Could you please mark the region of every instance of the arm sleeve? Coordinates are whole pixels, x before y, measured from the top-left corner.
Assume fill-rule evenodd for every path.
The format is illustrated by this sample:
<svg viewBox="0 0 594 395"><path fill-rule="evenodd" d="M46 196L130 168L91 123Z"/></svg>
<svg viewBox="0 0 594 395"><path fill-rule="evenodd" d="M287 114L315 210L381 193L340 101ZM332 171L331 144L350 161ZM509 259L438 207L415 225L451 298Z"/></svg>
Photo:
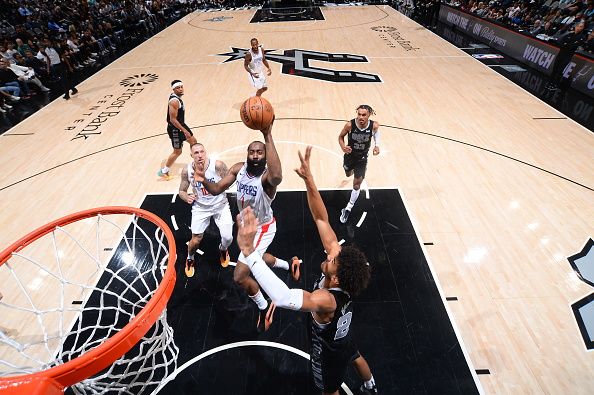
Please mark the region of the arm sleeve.
<svg viewBox="0 0 594 395"><path fill-rule="evenodd" d="M265 263L262 258L256 251L246 257L247 264L259 284L271 298L274 303L279 307L294 310L300 310L303 303L303 290L299 289L289 289L287 285L277 277Z"/></svg>
<svg viewBox="0 0 594 395"><path fill-rule="evenodd" d="M380 144L380 133L379 128L372 136L374 140L374 146L379 146Z"/></svg>

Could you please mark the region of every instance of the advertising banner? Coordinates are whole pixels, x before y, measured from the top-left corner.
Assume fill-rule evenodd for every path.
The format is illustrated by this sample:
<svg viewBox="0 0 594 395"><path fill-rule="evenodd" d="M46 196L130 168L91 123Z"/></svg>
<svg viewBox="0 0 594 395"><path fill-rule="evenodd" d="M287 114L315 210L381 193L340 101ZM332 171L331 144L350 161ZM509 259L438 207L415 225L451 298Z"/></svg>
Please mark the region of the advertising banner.
<svg viewBox="0 0 594 395"><path fill-rule="evenodd" d="M559 52L559 48L530 37L521 34L453 8L442 4L439 16L440 21L449 25L453 25L466 34L515 59L547 75L551 75L556 58Z"/></svg>
<svg viewBox="0 0 594 395"><path fill-rule="evenodd" d="M571 87L593 98L594 98L594 59L575 53L571 60L564 70L563 74L564 78L568 78L570 81Z"/></svg>

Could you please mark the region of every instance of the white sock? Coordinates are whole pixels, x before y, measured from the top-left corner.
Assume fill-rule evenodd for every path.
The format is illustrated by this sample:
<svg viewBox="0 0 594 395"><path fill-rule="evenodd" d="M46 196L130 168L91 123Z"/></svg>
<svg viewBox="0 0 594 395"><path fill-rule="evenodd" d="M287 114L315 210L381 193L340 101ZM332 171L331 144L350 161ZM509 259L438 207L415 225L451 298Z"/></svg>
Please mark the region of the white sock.
<svg viewBox="0 0 594 395"><path fill-rule="evenodd" d="M371 379L367 381L364 382L365 388L370 389L371 389L375 386L375 382L373 376L373 374L371 378Z"/></svg>
<svg viewBox="0 0 594 395"><path fill-rule="evenodd" d="M360 193L360 189L355 190L354 188L351 192L351 194L350 199L346 207L346 210L351 210L356 202L358 198Z"/></svg>
<svg viewBox="0 0 594 395"><path fill-rule="evenodd" d="M196 255L188 253L187 258L191 260L194 260L194 256Z"/></svg>
<svg viewBox="0 0 594 395"><path fill-rule="evenodd" d="M285 270L289 270L289 266L288 262L277 257L275 263L273 267L278 268L284 269Z"/></svg>
<svg viewBox="0 0 594 395"><path fill-rule="evenodd" d="M166 174L167 173L169 172L169 168L166 166L165 165L162 169L162 173Z"/></svg>
<svg viewBox="0 0 594 395"><path fill-rule="evenodd" d="M259 290L256 295L250 296L252 295L249 296L257 305L260 310L264 310L268 307L268 303L264 297L263 296L262 292Z"/></svg>

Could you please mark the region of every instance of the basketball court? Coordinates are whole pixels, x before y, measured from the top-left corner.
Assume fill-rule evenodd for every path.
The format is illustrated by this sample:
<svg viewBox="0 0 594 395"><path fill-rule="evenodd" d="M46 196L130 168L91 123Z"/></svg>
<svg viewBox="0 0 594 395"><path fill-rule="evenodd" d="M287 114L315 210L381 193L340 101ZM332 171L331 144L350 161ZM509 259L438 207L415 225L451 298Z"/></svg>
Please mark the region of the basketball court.
<svg viewBox="0 0 594 395"><path fill-rule="evenodd" d="M176 197L182 168L190 159L188 145L172 170L177 177L165 182L155 174L171 151L165 120L171 80L182 79L185 88L186 122L210 155L231 165L245 159L247 144L263 136L245 127L239 119L240 104L254 92L242 64L252 36L264 46L272 72L266 97L276 109L273 135L283 168L283 179L273 206L279 229L270 251L286 259L296 254L304 259L302 279L296 284L284 271L276 273L292 287L311 289L324 253L312 223L301 179L292 170L298 166L297 152L312 144L312 169L340 241L357 244L367 255L373 271L371 284L355 305L354 333L361 352L368 361L381 393L557 393L588 394L594 386L592 289L594 217L594 135L459 49L388 6L328 6L295 17L248 9L192 13L78 85L79 94L68 101L56 100L0 136L4 172L0 178L1 248L57 218L94 207L128 206L146 209L166 222L175 237L177 278L165 316L176 344L153 362L174 361L161 375L148 378L147 394L301 394L314 393L308 375L307 314L278 310L272 328L262 335L255 332L256 307L232 281L232 268L218 265L218 230L211 226L204 237L195 277L187 280L182 270L189 233L190 207ZM5 361L18 355L19 346L42 341L37 360L59 352L52 325L62 325L66 333L84 319L73 314L46 320L48 340L12 306L25 302L43 311L60 302L51 273L61 272L99 288L125 265L142 267L149 256L157 269L164 265L162 251L155 253L160 233L122 217L106 232L95 232L95 224L82 222L75 232L81 243L31 245L31 258L39 263L21 271L22 282L15 281L6 264L0 267L0 332L0 376L13 370ZM337 135L359 104L371 104L381 125L381 154L369 159L365 187L346 226L339 222L340 209L346 204L353 179L345 178ZM66 289L61 297L72 304L97 304L92 294ZM357 393L361 380L350 369L342 388L343 394ZM93 248L107 268L80 264L80 257ZM140 229L146 229L144 240L125 244ZM130 250L141 251L131 263L124 258ZM234 242L230 257L235 260L238 251ZM122 386L137 394L132 382ZM133 355L130 370L146 369L135 365ZM142 355L147 351L138 346L133 352Z"/></svg>

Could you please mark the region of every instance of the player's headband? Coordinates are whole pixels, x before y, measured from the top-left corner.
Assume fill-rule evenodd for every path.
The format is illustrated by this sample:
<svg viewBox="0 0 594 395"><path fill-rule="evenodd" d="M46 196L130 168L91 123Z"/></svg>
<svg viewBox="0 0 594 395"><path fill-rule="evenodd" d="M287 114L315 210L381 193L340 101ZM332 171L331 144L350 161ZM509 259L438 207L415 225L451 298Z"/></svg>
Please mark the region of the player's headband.
<svg viewBox="0 0 594 395"><path fill-rule="evenodd" d="M178 87L183 86L183 83L181 81L177 80L172 83L172 89L174 89Z"/></svg>

